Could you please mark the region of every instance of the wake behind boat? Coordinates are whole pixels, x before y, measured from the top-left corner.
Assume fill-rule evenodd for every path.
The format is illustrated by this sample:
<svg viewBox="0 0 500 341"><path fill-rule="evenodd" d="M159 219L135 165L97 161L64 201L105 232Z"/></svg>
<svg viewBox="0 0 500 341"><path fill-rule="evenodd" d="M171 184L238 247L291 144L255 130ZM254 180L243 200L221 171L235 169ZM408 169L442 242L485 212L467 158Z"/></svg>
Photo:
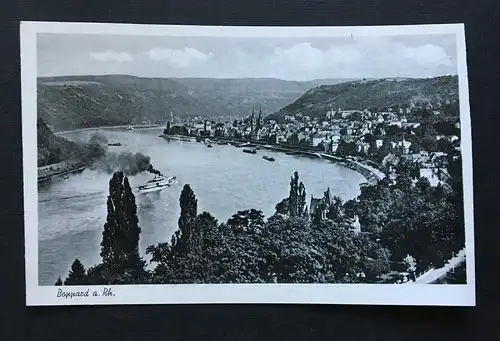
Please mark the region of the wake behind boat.
<svg viewBox="0 0 500 341"><path fill-rule="evenodd" d="M176 183L176 178L175 176L166 178L163 176L155 176L155 178L151 180L150 180L144 185L138 186L139 193L148 193L152 192L159 191L175 183Z"/></svg>

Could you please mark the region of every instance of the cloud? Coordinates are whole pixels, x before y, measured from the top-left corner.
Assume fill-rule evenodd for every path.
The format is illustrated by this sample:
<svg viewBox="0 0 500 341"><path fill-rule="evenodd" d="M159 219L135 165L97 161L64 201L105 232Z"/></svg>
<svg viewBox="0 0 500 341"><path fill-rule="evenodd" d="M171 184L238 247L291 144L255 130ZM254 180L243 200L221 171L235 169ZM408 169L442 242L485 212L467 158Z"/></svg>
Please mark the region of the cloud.
<svg viewBox="0 0 500 341"><path fill-rule="evenodd" d="M164 48L154 48L149 51L148 55L151 60L156 61L165 61L175 67L185 67L205 62L209 60L213 57L213 54L211 53L206 54L194 48L185 47L184 49L180 50L176 49Z"/></svg>
<svg viewBox="0 0 500 341"><path fill-rule="evenodd" d="M452 66L453 64L451 57L447 55L446 51L442 48L434 45L427 44L422 46L414 47L405 47L401 49L401 56L405 58L411 59L417 63L423 66L439 67L440 65L447 66Z"/></svg>
<svg viewBox="0 0 500 341"><path fill-rule="evenodd" d="M353 47L347 46L330 47L326 49L321 49L313 47L308 41L303 43L296 44L286 49L276 48L271 59L273 62L278 64L285 63L307 68L313 68L315 69L339 64L357 62L363 57L362 53Z"/></svg>
<svg viewBox="0 0 500 341"><path fill-rule="evenodd" d="M134 59L132 55L128 53L124 52L106 51L102 52L98 52L90 53L90 58L97 61L105 61L124 62L128 62L133 60Z"/></svg>
<svg viewBox="0 0 500 341"><path fill-rule="evenodd" d="M111 73L128 74L147 77L224 77L228 78L251 77L271 77L292 80L308 80L322 78L391 77L431 77L439 75L457 73L456 44L454 35L438 36L433 35L407 36L352 36L340 38L303 37L299 38L268 38L264 37L242 38L184 37L171 37L76 35L39 36L38 68L40 75L96 74Z"/></svg>
<svg viewBox="0 0 500 341"><path fill-rule="evenodd" d="M448 55L445 49L439 46L431 44L425 44L410 46L395 42L388 38L381 37L377 39L363 37L354 41L331 45L316 46L310 42L302 42L287 46L277 47L265 56L254 56L254 70L264 70L278 78L292 78L304 80L317 78L336 77L381 77L404 76L431 76L449 70L451 74L456 64L452 56Z"/></svg>

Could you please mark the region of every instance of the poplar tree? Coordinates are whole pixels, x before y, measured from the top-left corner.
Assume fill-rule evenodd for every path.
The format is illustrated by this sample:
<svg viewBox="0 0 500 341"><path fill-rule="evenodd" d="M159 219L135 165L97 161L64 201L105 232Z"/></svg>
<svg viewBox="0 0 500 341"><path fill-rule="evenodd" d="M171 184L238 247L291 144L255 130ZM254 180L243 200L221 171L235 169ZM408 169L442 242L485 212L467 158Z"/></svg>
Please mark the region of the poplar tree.
<svg viewBox="0 0 500 341"><path fill-rule="evenodd" d="M172 246L181 252L190 250L189 249L192 237L194 226L194 222L196 218L197 214L197 200L194 193L191 188L189 184L185 184L181 193L179 200L181 211L178 223L180 233L179 234Z"/></svg>
<svg viewBox="0 0 500 341"><path fill-rule="evenodd" d="M289 212L290 216L297 216L298 211L297 213L298 196L297 191L298 193L298 181L299 177L297 171L295 171L293 176L291 177L290 184L290 191L288 205L289 203Z"/></svg>
<svg viewBox="0 0 500 341"><path fill-rule="evenodd" d="M135 197L130 186L128 179L124 177L123 172L115 172L112 177L109 184L109 195L107 201L107 217L102 236L101 249L101 256L104 264L109 266L115 268L115 271L123 271L126 269L143 269L144 265L139 255L139 240L141 229L138 224L137 209L135 201Z"/></svg>
<svg viewBox="0 0 500 341"><path fill-rule="evenodd" d="M85 285L86 283L86 271L83 265L80 261L79 259L75 259L75 260L72 264L71 269L64 283L64 285Z"/></svg>
<svg viewBox="0 0 500 341"><path fill-rule="evenodd" d="M298 192L297 215L299 216L303 216L305 212L306 204L306 192L304 184L301 181L299 185Z"/></svg>
<svg viewBox="0 0 500 341"><path fill-rule="evenodd" d="M289 212L290 216L303 216L305 211L306 201L306 192L304 184L301 181L299 184L299 176L296 170L291 178L290 185L290 192L288 200L288 204Z"/></svg>

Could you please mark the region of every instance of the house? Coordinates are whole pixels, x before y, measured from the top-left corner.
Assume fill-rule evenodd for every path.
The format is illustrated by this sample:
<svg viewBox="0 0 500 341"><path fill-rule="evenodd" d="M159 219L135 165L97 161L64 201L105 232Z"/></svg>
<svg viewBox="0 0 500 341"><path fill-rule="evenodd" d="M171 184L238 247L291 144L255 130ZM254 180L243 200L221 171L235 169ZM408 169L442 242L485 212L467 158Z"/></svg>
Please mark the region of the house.
<svg viewBox="0 0 500 341"><path fill-rule="evenodd" d="M419 173L420 177L423 177L428 179L432 187L433 186L434 187L441 183L441 180L439 179L438 172L435 168L421 168Z"/></svg>
<svg viewBox="0 0 500 341"><path fill-rule="evenodd" d="M299 133L298 133L297 137L299 142L301 142L305 140L308 136L306 133L301 132Z"/></svg>
<svg viewBox="0 0 500 341"><path fill-rule="evenodd" d="M339 144L336 142L334 142L333 139L330 143L329 148L329 152L334 153L337 151Z"/></svg>
<svg viewBox="0 0 500 341"><path fill-rule="evenodd" d="M375 144L377 149L381 148L383 145L383 140L379 139L377 139L376 141L375 139Z"/></svg>
<svg viewBox="0 0 500 341"><path fill-rule="evenodd" d="M367 128L363 128L362 130L361 128L360 135L365 135L370 133L370 130Z"/></svg>
<svg viewBox="0 0 500 341"><path fill-rule="evenodd" d="M382 163L383 166L389 169L390 172L392 172L399 162L399 158L397 157L393 154L388 154L383 158Z"/></svg>
<svg viewBox="0 0 500 341"><path fill-rule="evenodd" d="M319 131L316 133L311 134L309 143L311 147L316 147L320 144L322 143L326 143L330 142L331 139L328 131Z"/></svg>
<svg viewBox="0 0 500 341"><path fill-rule="evenodd" d="M356 143L357 153L364 151L362 152L367 153L370 145L369 144L362 141L363 140L358 140Z"/></svg>
<svg viewBox="0 0 500 341"><path fill-rule="evenodd" d="M361 233L361 226L359 221L359 217L356 215L355 215L353 220L352 218L351 228L351 232L355 233L353 234L357 234Z"/></svg>
<svg viewBox="0 0 500 341"><path fill-rule="evenodd" d="M401 128L402 126L402 122L400 121L392 121L387 124L390 126L397 126Z"/></svg>
<svg viewBox="0 0 500 341"><path fill-rule="evenodd" d="M277 144L278 143L282 143L286 142L287 138L286 139L286 134L282 132L278 132L276 135Z"/></svg>
<svg viewBox="0 0 500 341"><path fill-rule="evenodd" d="M314 217L315 215L319 213L321 217L322 220L326 219L329 208L332 204L332 198L330 190L330 188L328 188L325 192L323 198L314 198L312 194L311 193L311 198L309 208L310 217Z"/></svg>
<svg viewBox="0 0 500 341"><path fill-rule="evenodd" d="M398 141L397 146L398 150L400 150L402 154L409 154L409 149L412 143L408 141L404 140L399 142Z"/></svg>
<svg viewBox="0 0 500 341"><path fill-rule="evenodd" d="M353 114L353 113L358 112L360 111L356 110L340 110L339 108L339 110L341 113L342 118L346 118Z"/></svg>
<svg viewBox="0 0 500 341"><path fill-rule="evenodd" d="M337 143L341 140L341 136L336 134L332 136L331 135L331 140L335 143Z"/></svg>

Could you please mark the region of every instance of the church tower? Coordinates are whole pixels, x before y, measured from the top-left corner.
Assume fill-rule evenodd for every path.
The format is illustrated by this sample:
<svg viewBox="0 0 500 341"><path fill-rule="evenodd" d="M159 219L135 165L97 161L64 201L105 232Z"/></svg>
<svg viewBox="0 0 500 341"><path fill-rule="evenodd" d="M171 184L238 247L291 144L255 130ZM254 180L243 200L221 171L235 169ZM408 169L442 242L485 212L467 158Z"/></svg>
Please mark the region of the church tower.
<svg viewBox="0 0 500 341"><path fill-rule="evenodd" d="M252 112L251 116L250 121L251 132L253 132L255 127L254 125L255 121L255 113L254 108L252 108Z"/></svg>
<svg viewBox="0 0 500 341"><path fill-rule="evenodd" d="M257 121L257 130L261 128L262 126L262 111L260 107L258 118Z"/></svg>

